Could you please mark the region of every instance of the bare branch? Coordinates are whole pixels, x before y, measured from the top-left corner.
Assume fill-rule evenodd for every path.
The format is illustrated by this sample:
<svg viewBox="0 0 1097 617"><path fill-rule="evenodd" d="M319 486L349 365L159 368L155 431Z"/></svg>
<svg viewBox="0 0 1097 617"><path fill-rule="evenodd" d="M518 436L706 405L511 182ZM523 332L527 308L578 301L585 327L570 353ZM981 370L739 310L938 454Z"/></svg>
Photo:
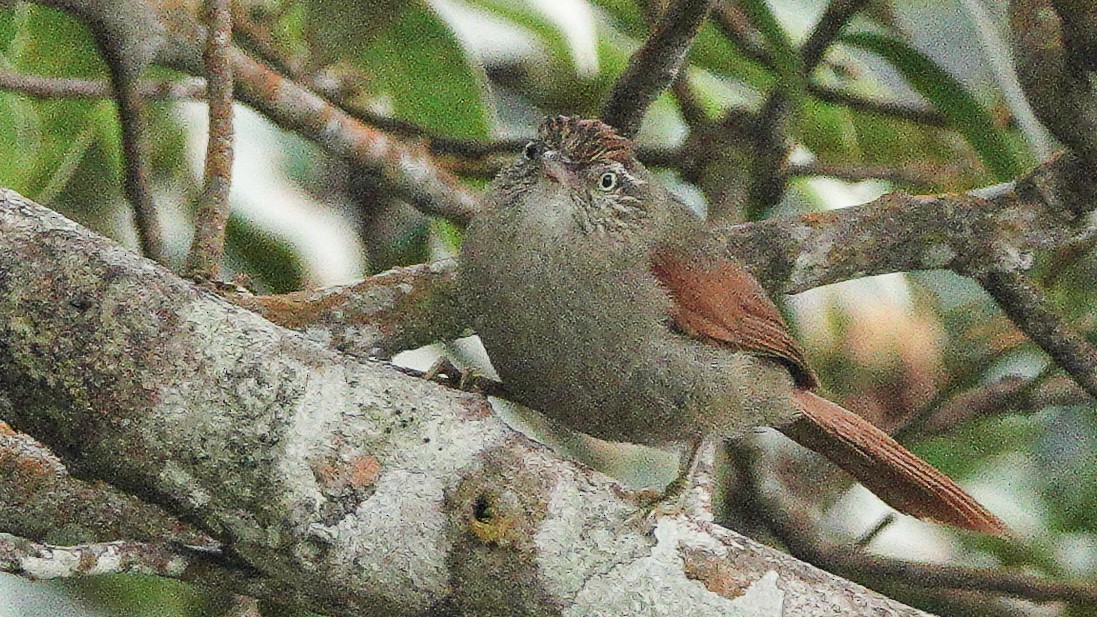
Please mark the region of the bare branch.
<svg viewBox="0 0 1097 617"><path fill-rule="evenodd" d="M207 43L205 56L209 107L209 129L206 158L204 187L197 209L195 235L184 270L190 276L213 280L219 280L230 206L229 199L233 158L233 77L228 55L231 43L232 17L228 0L206 0L204 7L207 17Z"/></svg>
<svg viewBox="0 0 1097 617"><path fill-rule="evenodd" d="M949 126L949 120L934 109L920 105L912 105L903 103L871 99L856 95L847 91L810 82L807 87L809 93L823 101L846 106L853 110L876 115L896 118L928 126L944 128Z"/></svg>
<svg viewBox="0 0 1097 617"><path fill-rule="evenodd" d="M618 79L602 110L601 117L607 123L615 127L621 134L631 137L637 132L647 108L664 89L673 82L681 68L690 45L703 24L713 0L673 0L657 23L655 30L646 40L641 48L632 55L627 69Z"/></svg>
<svg viewBox="0 0 1097 617"><path fill-rule="evenodd" d="M755 452L741 445L729 444L733 450L733 458L740 471L742 483L738 500L769 526L791 553L819 567L862 581L889 580L902 583L916 589L931 588L986 592L1040 602L1066 601L1087 607L1097 600L1097 586L1079 582L1061 582L1023 573L937 564L919 563L870 555L856 546L841 545L828 541L813 521L812 515L795 499L779 490L764 490L760 484Z"/></svg>
<svg viewBox="0 0 1097 617"><path fill-rule="evenodd" d="M479 197L458 184L456 179L436 167L426 148L407 145L387 134L359 122L318 95L234 50L230 58L236 80L236 97L252 106L284 128L296 131L332 152L378 174L386 187L427 214L444 217L459 224L465 224L480 207Z"/></svg>
<svg viewBox="0 0 1097 617"><path fill-rule="evenodd" d="M1018 272L993 270L975 275L977 280L1021 330L1033 340L1073 377L1075 381L1093 397L1097 398L1097 350L1083 337L1066 325L1050 307L1042 291Z"/></svg>
<svg viewBox="0 0 1097 617"><path fill-rule="evenodd" d="M18 433L0 422L0 529L33 539L41 539L61 528L80 541L103 541L124 538L147 542L175 542L189 544L208 544L210 539L158 509L102 483L85 482L71 477L59 460L42 445L27 435ZM7 398L0 392L0 417L8 418L17 415Z"/></svg>
<svg viewBox="0 0 1097 617"><path fill-rule="evenodd" d="M172 578L182 578L192 559L172 546L129 542L98 543L64 547L37 543L5 533L0 533L0 571L36 580L112 574L140 574Z"/></svg>
<svg viewBox="0 0 1097 617"><path fill-rule="evenodd" d="M5 68L0 68L0 90L11 91L41 99L71 98L76 99L101 99L113 97L113 92L108 81L89 79L50 77L17 73ZM204 81L196 79L184 80L143 80L137 83L136 89L142 99L150 101L155 100L205 99L205 88Z"/></svg>
<svg viewBox="0 0 1097 617"><path fill-rule="evenodd" d="M276 324L304 332L307 336L343 352L365 358L387 359L399 351L459 337L466 327L455 292L456 268L452 260L393 269L352 285L273 296L236 296L227 298L239 305L259 313Z"/></svg>

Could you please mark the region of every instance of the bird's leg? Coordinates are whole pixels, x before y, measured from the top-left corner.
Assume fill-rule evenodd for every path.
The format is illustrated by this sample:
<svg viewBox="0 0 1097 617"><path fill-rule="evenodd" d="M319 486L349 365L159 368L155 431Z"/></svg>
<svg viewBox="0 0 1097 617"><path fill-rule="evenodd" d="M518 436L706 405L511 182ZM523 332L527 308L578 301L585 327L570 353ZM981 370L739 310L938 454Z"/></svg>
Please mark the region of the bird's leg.
<svg viewBox="0 0 1097 617"><path fill-rule="evenodd" d="M707 453L715 451L705 447L707 439L701 435L690 440L681 454L678 476L660 493L655 491L642 491L640 497L641 508L630 520L650 520L656 516L681 514L691 509L687 499L688 492L694 487L696 474Z"/></svg>
<svg viewBox="0 0 1097 617"><path fill-rule="evenodd" d="M705 437L699 436L690 440L680 455L679 475L665 488L661 501L666 502L679 499L693 486L693 480L702 457L702 453L705 442Z"/></svg>

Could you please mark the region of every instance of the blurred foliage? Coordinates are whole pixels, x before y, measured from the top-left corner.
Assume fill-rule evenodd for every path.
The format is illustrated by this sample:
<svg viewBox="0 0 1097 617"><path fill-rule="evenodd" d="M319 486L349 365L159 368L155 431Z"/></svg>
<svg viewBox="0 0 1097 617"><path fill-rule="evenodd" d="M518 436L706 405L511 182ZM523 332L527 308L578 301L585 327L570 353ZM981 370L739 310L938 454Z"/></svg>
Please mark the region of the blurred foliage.
<svg viewBox="0 0 1097 617"><path fill-rule="evenodd" d="M806 37L803 15L820 15L823 0L749 0L736 5L754 31L747 42L768 55L769 63L756 62L711 19L688 55L687 89L706 119L749 118L775 87L791 91L797 102L785 136L801 156L834 167L886 166L909 175L911 181L859 185L799 178L778 212L826 209L872 198L887 187L928 193L962 190L1011 178L1035 161L1029 138L1017 128L984 48L970 40L926 36L932 31L973 31L960 0L909 3L879 0L855 20L810 76L801 75L797 49ZM296 73L336 87L346 103L420 126L437 135L470 140L528 136L544 114L596 115L611 86L649 30L651 0L250 0L237 3L252 24L268 32L271 47ZM882 420L900 423L912 413L1007 374L1040 375L1045 362L974 284L949 274L921 272L874 286L854 283L805 294L804 309L789 311L831 390ZM1016 564L1051 576L1097 577L1097 411L1089 406L1020 409L967 423L914 444L918 452L956 478L974 480L1006 494L1033 496L1014 505L1028 525L1025 551L977 538L959 538L976 561ZM461 241L459 228L413 214L383 235L368 217L399 211L378 191L356 190L344 165L288 136L259 171L233 178L235 211L228 229L229 269L250 276L260 290L282 292L330 279L337 256L305 259L325 237L320 218L306 218L311 236L275 232L274 219L292 206L255 189L273 184L310 198L312 207L340 208L346 225L357 230L370 270L454 252ZM99 100L37 100L0 91L0 182L132 247L135 237L121 196L119 132L112 102ZM0 69L28 74L105 79L107 72L86 29L66 15L29 4L0 11ZM150 104L154 181L174 257L184 255L203 145L184 103ZM177 584L113 578L78 586L79 594L113 615L198 615L217 604ZM1097 260L1087 254L1041 259L1055 301L1085 332L1097 332L1092 296ZM651 110L639 138L646 145L675 148L690 136L676 97L665 93ZM711 201L743 169L669 170ZM936 111L947 126L901 118L877 109L882 102ZM991 8L1003 37L1009 38L1003 0L982 0ZM824 102L816 91L833 89L861 103ZM722 156L693 163L747 166L746 157ZM254 136L242 131L237 144L242 157L254 146ZM936 600L909 595L901 598L930 608ZM171 72L153 68L148 77L173 78ZM483 189L483 180L469 177L468 186ZM1081 609L1040 614L1084 615ZM1017 465L1037 471L1012 475Z"/></svg>

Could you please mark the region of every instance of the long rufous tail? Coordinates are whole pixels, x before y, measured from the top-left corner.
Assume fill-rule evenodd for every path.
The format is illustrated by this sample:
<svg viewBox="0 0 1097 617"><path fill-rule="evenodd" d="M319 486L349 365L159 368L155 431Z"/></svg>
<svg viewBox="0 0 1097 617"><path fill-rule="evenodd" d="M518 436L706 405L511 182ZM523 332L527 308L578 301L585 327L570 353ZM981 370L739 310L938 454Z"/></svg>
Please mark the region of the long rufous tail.
<svg viewBox="0 0 1097 617"><path fill-rule="evenodd" d="M919 458L869 422L839 405L805 390L798 390L794 396L803 415L779 430L800 444L821 454L854 477L889 505L906 514L966 529L996 535L1008 535L1010 531L1007 526L941 472Z"/></svg>

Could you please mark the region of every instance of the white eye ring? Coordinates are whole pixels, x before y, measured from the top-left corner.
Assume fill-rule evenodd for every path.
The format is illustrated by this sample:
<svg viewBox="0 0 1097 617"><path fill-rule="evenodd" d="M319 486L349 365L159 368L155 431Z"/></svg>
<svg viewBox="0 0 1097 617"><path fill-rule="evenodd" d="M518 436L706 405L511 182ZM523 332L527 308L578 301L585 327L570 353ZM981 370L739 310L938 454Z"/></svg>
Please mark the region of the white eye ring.
<svg viewBox="0 0 1097 617"><path fill-rule="evenodd" d="M610 172L605 172L600 177L598 185L601 190L605 191L609 191L615 188L618 184L618 178L616 173Z"/></svg>
<svg viewBox="0 0 1097 617"><path fill-rule="evenodd" d="M534 141L530 141L525 145L523 149L523 153L526 159L531 160L537 157L540 153L540 148L538 142Z"/></svg>

